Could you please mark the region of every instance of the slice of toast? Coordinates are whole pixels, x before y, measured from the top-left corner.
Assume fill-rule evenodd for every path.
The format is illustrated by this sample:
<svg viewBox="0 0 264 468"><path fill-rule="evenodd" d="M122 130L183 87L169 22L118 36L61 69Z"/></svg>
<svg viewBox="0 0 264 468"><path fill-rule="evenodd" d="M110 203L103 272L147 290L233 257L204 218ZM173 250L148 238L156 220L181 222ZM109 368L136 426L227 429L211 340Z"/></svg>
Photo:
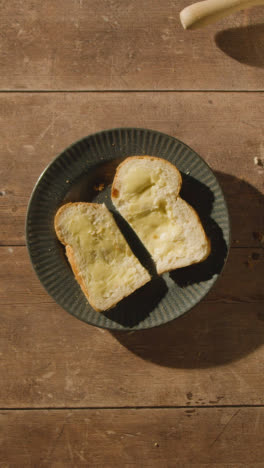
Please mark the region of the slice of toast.
<svg viewBox="0 0 264 468"><path fill-rule="evenodd" d="M182 182L181 174L174 165L163 159L149 156L134 156L124 160L117 168L112 187L112 201L117 209L134 230L154 260L159 274L168 271L203 261L207 258L211 250L210 242L205 233L200 220L195 210L179 196Z"/></svg>
<svg viewBox="0 0 264 468"><path fill-rule="evenodd" d="M61 207L56 214L54 223L57 236L66 247L66 254L75 276L89 302L96 311L103 311L113 307L122 299L141 287L151 279L149 274L134 255L116 224L112 215L104 205L79 202L81 203L69 203Z"/></svg>

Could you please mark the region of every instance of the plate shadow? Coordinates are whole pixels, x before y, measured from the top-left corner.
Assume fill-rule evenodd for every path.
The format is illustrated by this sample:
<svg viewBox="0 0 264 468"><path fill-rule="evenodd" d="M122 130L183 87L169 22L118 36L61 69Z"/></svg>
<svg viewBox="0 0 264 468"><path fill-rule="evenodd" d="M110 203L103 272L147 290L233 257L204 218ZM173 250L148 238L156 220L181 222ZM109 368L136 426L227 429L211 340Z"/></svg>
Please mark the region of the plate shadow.
<svg viewBox="0 0 264 468"><path fill-rule="evenodd" d="M114 308L104 312L104 315L114 321L126 327L132 327L137 325L148 316L157 305L166 293L168 289L166 284L162 277L154 278L148 283L123 300Z"/></svg>
<svg viewBox="0 0 264 468"><path fill-rule="evenodd" d="M263 302L242 302L239 297L232 296L232 285L230 285L230 275L223 275L221 282L221 290L225 289L224 285L227 280L226 288L230 295L221 302L211 302L204 300L188 313L165 325L153 329L136 331L132 333L120 332L110 332L122 345L141 358L165 367L190 369L214 367L238 360L251 353L260 346L264 344L264 307ZM216 172L217 177L227 198L234 233L237 239L245 224L245 213L248 213L246 230L243 235L248 234L248 247L255 245L260 248L259 253L263 250L262 236L256 236L256 228L255 221L259 222L257 229L264 233L264 218L260 216L256 219L255 215L251 214L252 206L256 206L256 213L261 206L263 214L264 196L251 185L244 181L230 175ZM254 283L254 276L259 275L259 270L253 268L248 271ZM181 272L185 273L183 268L177 272L178 281L181 281ZM185 283L186 278L183 274L182 282ZM208 200L207 210L210 204L210 200ZM240 246L234 243L235 248Z"/></svg>

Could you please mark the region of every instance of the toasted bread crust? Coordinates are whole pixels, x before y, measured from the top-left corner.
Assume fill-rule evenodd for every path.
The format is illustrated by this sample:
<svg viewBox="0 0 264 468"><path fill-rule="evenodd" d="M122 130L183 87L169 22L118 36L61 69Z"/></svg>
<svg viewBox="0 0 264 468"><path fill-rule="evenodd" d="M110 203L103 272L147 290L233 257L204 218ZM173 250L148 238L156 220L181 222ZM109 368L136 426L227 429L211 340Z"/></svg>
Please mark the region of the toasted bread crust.
<svg viewBox="0 0 264 468"><path fill-rule="evenodd" d="M101 206L101 205L93 203L79 202L74 203L70 202L60 207L55 216L54 223L56 234L61 243L65 246L65 252L68 260L70 264L75 278L89 302L96 311L100 312L101 310L96 307L92 302L88 291L85 286L85 284L76 264L74 256L74 252L71 246L67 244L60 230L58 221L59 217L69 206L78 205L92 205L95 209Z"/></svg>
<svg viewBox="0 0 264 468"><path fill-rule="evenodd" d="M191 208L195 215L198 221L198 222L202 228L205 236L205 240L207 241L207 251L204 257L198 261L194 261L185 265L185 266L181 267L182 268L203 262L204 261L208 258L211 252L211 241L206 234L203 227L199 217L197 213L192 206L188 204L189 207ZM164 268L165 269L159 269L157 270L158 274L161 274L172 271L174 268L170 269L172 268L168 269Z"/></svg>
<svg viewBox="0 0 264 468"><path fill-rule="evenodd" d="M161 162L163 164L167 164L172 171L176 172L179 183L179 188L177 193L175 193L175 199L182 199L179 195L181 189L182 183L182 177L180 171L170 162L162 158L150 156L133 156L125 159L117 168L115 176L113 181L111 195L112 199L118 198L114 195L120 191L118 187L120 179L120 170L128 161L135 160L153 160ZM188 206L191 210L202 230L204 234L205 240L207 243L207 249L206 253L203 258L198 261L194 261L185 265L187 266L204 261L211 253L211 242L206 234L199 216L195 209L189 204L184 200L184 201ZM163 269L158 269L158 274L162 274L166 272L170 271L175 268L165 268Z"/></svg>
<svg viewBox="0 0 264 468"><path fill-rule="evenodd" d="M142 156L132 156L127 158L121 163L119 165L116 170L112 185L111 196L112 198L116 198L115 195L115 191L119 191L116 185L118 183L120 170L128 161L135 160L152 160L159 161L166 164L170 167L171 170L175 171L179 180L179 186L178 193L176 193L176 198L180 192L182 184L182 177L180 171L170 162L162 158L151 156L146 155Z"/></svg>
<svg viewBox="0 0 264 468"><path fill-rule="evenodd" d="M83 205L87 206L88 205L92 206L96 209L101 207L102 206L101 204L84 202L70 202L61 206L57 212L56 213L54 220L54 226L56 234L61 243L66 246L67 244L63 237L63 236L60 230L58 220L60 215L70 206L78 205Z"/></svg>
<svg viewBox="0 0 264 468"><path fill-rule="evenodd" d="M85 284L76 264L74 256L74 252L70 245L66 244L66 255L70 264L76 280L79 284L84 294L88 300L88 301L95 311L100 312L104 311L106 309L99 309L93 302L89 293L89 291L86 287ZM112 308L116 306L118 302L126 297L127 297L131 294L127 294L121 299L112 304L111 307ZM138 287L143 287L148 281L149 283L149 279L146 279L146 281L142 282L140 286Z"/></svg>
<svg viewBox="0 0 264 468"><path fill-rule="evenodd" d="M89 295L89 291L86 289L85 284L76 264L74 256L74 252L71 246L67 244L66 247L66 255L70 264L76 280L79 284L84 294L94 309L99 312L101 311L93 304Z"/></svg>
<svg viewBox="0 0 264 468"><path fill-rule="evenodd" d="M184 201L188 206L191 210L193 214L196 218L198 222L198 223L202 229L205 237L205 239L207 242L207 250L206 254L203 258L198 261L194 261L190 263L189 263L185 266L190 266L195 264L200 263L207 259L211 252L211 241L206 234L206 233L203 226L199 216L195 209L188 203L184 200ZM171 269L165 269L161 270L158 270L158 273L161 274L171 271ZM177 197L180 198L182 197Z"/></svg>
<svg viewBox="0 0 264 468"><path fill-rule="evenodd" d="M84 294L88 301L95 311L100 312L112 308L124 298L133 293L132 292L125 295L114 303L110 307L106 308L98 308L94 303L92 299L88 289L86 288L84 280L78 268L75 258L74 250L65 240L59 227L59 217L69 206L78 205L78 206L83 205L87 207L87 205L92 206L95 210L100 208L104 205L95 203L79 202L72 203L70 202L60 207L55 216L54 221L54 225L56 234L61 243L65 246L65 250L66 256L69 262L76 280L79 284ZM141 282L134 291L139 288L143 286L151 280L150 276L145 280ZM120 229L117 227L118 231Z"/></svg>

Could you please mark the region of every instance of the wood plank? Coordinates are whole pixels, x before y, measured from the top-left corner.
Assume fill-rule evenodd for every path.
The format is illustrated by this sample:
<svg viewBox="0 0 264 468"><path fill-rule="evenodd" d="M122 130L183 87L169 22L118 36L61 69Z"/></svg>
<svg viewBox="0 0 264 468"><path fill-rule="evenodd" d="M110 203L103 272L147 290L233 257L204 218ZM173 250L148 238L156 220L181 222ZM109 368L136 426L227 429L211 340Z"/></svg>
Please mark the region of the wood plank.
<svg viewBox="0 0 264 468"><path fill-rule="evenodd" d="M259 241L253 238L253 232L264 232L264 199L263 170L254 163L254 157L263 158L263 134L262 129L263 107L263 95L258 93L120 93L26 94L0 94L0 116L1 124L0 147L1 176L0 189L0 244L24 244L24 218L29 197L34 184L42 171L52 158L70 144L85 135L107 128L126 126L152 128L175 136L194 148L214 169L224 189L230 209L234 241L238 241L240 246L260 246ZM246 212L247 218L246 223L244 216Z"/></svg>
<svg viewBox="0 0 264 468"><path fill-rule="evenodd" d="M228 261L220 278L209 294L204 300L208 302L234 303L249 302L247 303L264 302L263 278L264 276L264 249L232 248L228 260ZM30 262L26 247L13 247L0 247L0 262L2 266L0 273L1 290L0 291L0 304L6 305L19 304L24 304L30 306L44 302L54 303L53 301L43 288L34 272ZM176 272L170 275L177 282L185 281L183 277Z"/></svg>
<svg viewBox="0 0 264 468"><path fill-rule="evenodd" d="M263 89L263 9L257 8L238 13L214 25L194 32L184 31L179 20L179 13L188 3L184 0L176 2L166 0L161 4L159 0L135 0L125 3L120 0L99 0L95 3L91 0L60 0L55 2L51 0L45 2L26 0L22 2L18 0L14 2L1 2L1 17L0 21L1 39L1 89L74 89L105 90L150 89L235 90L239 89L252 90Z"/></svg>
<svg viewBox="0 0 264 468"><path fill-rule="evenodd" d="M145 333L117 335L88 326L72 318L55 306L44 304L33 310L26 306L6 306L2 312L1 329L1 377L0 404L1 408L54 407L97 407L218 405L225 404L231 405L264 404L263 389L264 382L263 371L264 356L263 351L263 305L256 304L253 310L247 305L216 305L202 304L183 318L164 327Z"/></svg>
<svg viewBox="0 0 264 468"><path fill-rule="evenodd" d="M235 280L236 272L243 269L243 263L228 274L228 264L226 280L216 285L207 301L226 300L225 286L230 295L227 302L203 302L183 317L157 329L133 333L112 333L86 325L69 315L53 302L38 283L30 269L26 256L25 248L17 248L1 257L1 317L0 340L0 407L67 407L138 406L244 404L264 404L263 390L264 382L263 362L264 310L263 294L261 302L232 302L238 293L239 277ZM244 299L248 298L247 281L253 289L255 280L259 284L255 294L261 294L262 289L259 280L251 278L255 271L244 268L247 278L242 276L240 293ZM235 257L239 253L235 248ZM234 292L231 286L234 282Z"/></svg>
<svg viewBox="0 0 264 468"><path fill-rule="evenodd" d="M104 467L137 467L172 468L176 466L202 468L230 468L253 467L263 468L263 448L264 408L205 408L192 410L184 409L122 410L26 411L1 412L1 421L4 428L0 441L2 466L77 467L81 466Z"/></svg>

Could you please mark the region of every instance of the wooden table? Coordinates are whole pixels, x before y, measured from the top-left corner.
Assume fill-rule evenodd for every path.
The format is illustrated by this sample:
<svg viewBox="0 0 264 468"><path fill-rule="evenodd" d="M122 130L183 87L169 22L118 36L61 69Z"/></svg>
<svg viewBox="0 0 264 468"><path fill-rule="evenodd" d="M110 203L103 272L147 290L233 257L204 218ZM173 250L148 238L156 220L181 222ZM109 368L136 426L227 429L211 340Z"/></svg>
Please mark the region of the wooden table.
<svg viewBox="0 0 264 468"><path fill-rule="evenodd" d="M264 467L264 167L263 91L264 87L264 7L241 12L205 29L192 32L183 31L177 14L189 3L184 0L56 0L15 0L1 3L0 32L0 117L1 121L0 142L0 250L1 264L0 393L1 403L0 467L149 467L154 468L217 467ZM198 152L213 168L225 192L231 214L233 241L228 262L221 278L208 296L193 310L178 320L156 329L133 333L112 333L86 325L64 312L46 293L32 270L25 245L24 223L29 196L40 173L57 154L74 141L96 131L120 126L135 126L155 129L178 137Z"/></svg>

